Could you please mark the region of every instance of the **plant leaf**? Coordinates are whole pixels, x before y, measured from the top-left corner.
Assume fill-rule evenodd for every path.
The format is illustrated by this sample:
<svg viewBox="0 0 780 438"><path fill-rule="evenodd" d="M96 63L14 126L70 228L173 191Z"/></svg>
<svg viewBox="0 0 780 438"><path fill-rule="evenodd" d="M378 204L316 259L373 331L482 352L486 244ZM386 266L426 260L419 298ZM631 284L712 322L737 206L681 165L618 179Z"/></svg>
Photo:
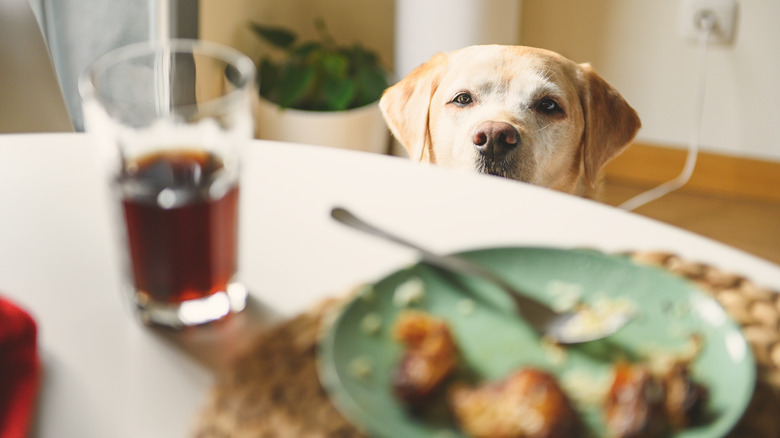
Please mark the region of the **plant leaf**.
<svg viewBox="0 0 780 438"><path fill-rule="evenodd" d="M351 62L356 68L367 66L379 65L379 59L375 52L365 48L358 44L343 49L343 52L349 57Z"/></svg>
<svg viewBox="0 0 780 438"><path fill-rule="evenodd" d="M342 110L362 106L377 101L388 85L387 74L381 65L379 57L376 53L357 44L346 46L338 46L321 21L317 23L320 39L297 44L295 34L285 29L252 23L252 30L264 40L285 51L284 59L277 61L267 57L259 61L259 71L260 95L284 108L294 108L306 110Z"/></svg>
<svg viewBox="0 0 780 438"><path fill-rule="evenodd" d="M313 53L318 52L324 50L321 44L317 42L306 42L296 47L290 48L290 57L294 59L304 59L309 56Z"/></svg>
<svg viewBox="0 0 780 438"><path fill-rule="evenodd" d="M385 71L379 65L364 65L357 71L357 87L356 98L354 106L357 107L369 104L379 100L383 92L389 85Z"/></svg>
<svg viewBox="0 0 780 438"><path fill-rule="evenodd" d="M264 57L259 63L258 70L258 86L260 95L269 100L275 101L275 99L272 95L277 88L277 84L279 79L279 69L268 57Z"/></svg>
<svg viewBox="0 0 780 438"><path fill-rule="evenodd" d="M261 25L256 23L251 23L252 30L263 39L269 43L279 48L286 49L292 46L297 38L295 34L285 28Z"/></svg>
<svg viewBox="0 0 780 438"><path fill-rule="evenodd" d="M325 52L320 61L323 74L329 77L336 78L346 78L349 70L349 59L346 55L339 53L329 53Z"/></svg>
<svg viewBox="0 0 780 438"><path fill-rule="evenodd" d="M325 106L323 110L335 111L347 109L355 94L356 86L354 82L348 78L336 78L330 77L322 83L321 91Z"/></svg>
<svg viewBox="0 0 780 438"><path fill-rule="evenodd" d="M305 65L300 66L294 65L290 65L282 72L278 84L278 93L273 100L283 108L292 107L302 98L313 83L315 78L316 70L313 66Z"/></svg>

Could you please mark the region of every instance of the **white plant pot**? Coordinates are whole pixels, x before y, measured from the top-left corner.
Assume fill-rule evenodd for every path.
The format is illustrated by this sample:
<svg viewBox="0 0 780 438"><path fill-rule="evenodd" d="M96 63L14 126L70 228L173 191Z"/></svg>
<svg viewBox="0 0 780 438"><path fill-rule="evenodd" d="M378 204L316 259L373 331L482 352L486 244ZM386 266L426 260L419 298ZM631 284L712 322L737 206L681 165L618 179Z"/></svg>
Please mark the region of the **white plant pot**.
<svg viewBox="0 0 780 438"><path fill-rule="evenodd" d="M320 145L355 150L387 154L389 145L389 132L377 103L354 109L343 111L307 111L292 109L281 109L278 105L258 97L255 101L255 137L262 139Z"/></svg>

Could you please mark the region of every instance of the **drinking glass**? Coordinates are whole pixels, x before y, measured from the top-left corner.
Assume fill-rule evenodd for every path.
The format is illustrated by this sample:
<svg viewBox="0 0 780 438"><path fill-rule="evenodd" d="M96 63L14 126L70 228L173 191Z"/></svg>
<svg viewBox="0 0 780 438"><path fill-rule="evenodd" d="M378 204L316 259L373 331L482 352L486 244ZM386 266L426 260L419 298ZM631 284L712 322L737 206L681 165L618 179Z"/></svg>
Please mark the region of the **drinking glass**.
<svg viewBox="0 0 780 438"><path fill-rule="evenodd" d="M247 291L238 278L238 247L239 151L241 145L252 138L251 93L254 87L255 67L251 60L233 49L202 41L172 40L165 42L135 44L119 48L100 57L89 66L79 81L86 130L98 139L108 171L112 197L117 212L123 263L123 283L141 320L147 323L178 328L212 322L245 308Z"/></svg>

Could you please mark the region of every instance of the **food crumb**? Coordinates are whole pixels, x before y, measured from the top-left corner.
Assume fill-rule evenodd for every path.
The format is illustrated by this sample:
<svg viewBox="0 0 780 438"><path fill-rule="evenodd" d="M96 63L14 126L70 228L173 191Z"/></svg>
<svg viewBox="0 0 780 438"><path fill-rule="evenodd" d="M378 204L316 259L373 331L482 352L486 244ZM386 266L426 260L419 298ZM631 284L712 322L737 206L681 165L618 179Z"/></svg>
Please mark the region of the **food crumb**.
<svg viewBox="0 0 780 438"><path fill-rule="evenodd" d="M569 311L576 307L581 301L583 293L583 289L581 285L576 283L571 283L559 280L551 280L546 286L546 293L553 298L552 306L555 311L562 312Z"/></svg>
<svg viewBox="0 0 780 438"><path fill-rule="evenodd" d="M541 338L540 344L545 354L550 363L554 365L559 365L566 361L567 356L566 349L562 345L557 343L550 339L546 338Z"/></svg>
<svg viewBox="0 0 780 438"><path fill-rule="evenodd" d="M600 293L591 304L582 304L577 308L573 317L561 328L561 332L567 337L573 337L578 338L582 337L587 338L591 336L598 336L602 333L609 332L615 323L626 318L631 318L637 315L636 307L633 301L627 298L622 297L616 298L610 298Z"/></svg>
<svg viewBox="0 0 780 438"><path fill-rule="evenodd" d="M351 360L348 366L349 371L352 376L359 379L364 379L368 378L371 374L373 366L373 363L370 357L364 356L358 356Z"/></svg>
<svg viewBox="0 0 780 438"><path fill-rule="evenodd" d="M609 297L603 293L597 295L591 307L598 313L603 315L607 314L618 313L634 316L637 314L637 306L635 302L629 298L625 297L619 297L613 298Z"/></svg>
<svg viewBox="0 0 780 438"><path fill-rule="evenodd" d="M365 285L358 294L361 300L367 303L375 302L376 295L375 291L371 285Z"/></svg>
<svg viewBox="0 0 780 438"><path fill-rule="evenodd" d="M397 286L394 292L393 299L394 305L401 308L410 306L410 305L419 303L422 299L424 294L424 283L419 277L412 277Z"/></svg>
<svg viewBox="0 0 780 438"><path fill-rule="evenodd" d="M690 302L684 301L675 303L671 302L665 303L666 304L663 309L670 317L679 318L683 318L689 315L692 310Z"/></svg>
<svg viewBox="0 0 780 438"><path fill-rule="evenodd" d="M376 334L381 328L383 322L381 317L376 313L372 312L366 314L361 320L360 324L360 328L363 333L370 335Z"/></svg>
<svg viewBox="0 0 780 438"><path fill-rule="evenodd" d="M456 305L456 308L459 313L465 316L470 315L474 312L476 307L475 302L471 299L466 298L458 301Z"/></svg>
<svg viewBox="0 0 780 438"><path fill-rule="evenodd" d="M606 376L595 376L580 370L570 370L561 376L561 384L565 389L575 403L581 406L601 406L605 400L609 387L609 383L612 379L612 374L610 373Z"/></svg>
<svg viewBox="0 0 780 438"><path fill-rule="evenodd" d="M645 345L640 351L641 356L646 358L648 365L652 372L659 375L668 373L674 364L680 362L692 362L700 355L703 348L703 338L700 333L688 333L685 343L675 349L658 345Z"/></svg>

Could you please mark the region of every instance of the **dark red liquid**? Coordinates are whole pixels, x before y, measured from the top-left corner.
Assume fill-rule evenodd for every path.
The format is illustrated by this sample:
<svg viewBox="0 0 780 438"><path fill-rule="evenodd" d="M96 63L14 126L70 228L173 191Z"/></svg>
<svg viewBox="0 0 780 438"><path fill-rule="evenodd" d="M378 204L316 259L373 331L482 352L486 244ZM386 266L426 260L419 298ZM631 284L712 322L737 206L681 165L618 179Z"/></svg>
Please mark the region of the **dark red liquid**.
<svg viewBox="0 0 780 438"><path fill-rule="evenodd" d="M149 155L133 163L119 180L124 214L126 222L134 283L138 292L160 302L175 303L208 296L225 289L236 272L237 244L237 216L238 186L235 181L224 183L225 170L221 161L208 153L187 150Z"/></svg>

